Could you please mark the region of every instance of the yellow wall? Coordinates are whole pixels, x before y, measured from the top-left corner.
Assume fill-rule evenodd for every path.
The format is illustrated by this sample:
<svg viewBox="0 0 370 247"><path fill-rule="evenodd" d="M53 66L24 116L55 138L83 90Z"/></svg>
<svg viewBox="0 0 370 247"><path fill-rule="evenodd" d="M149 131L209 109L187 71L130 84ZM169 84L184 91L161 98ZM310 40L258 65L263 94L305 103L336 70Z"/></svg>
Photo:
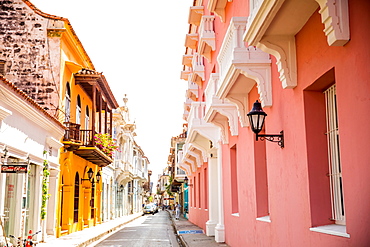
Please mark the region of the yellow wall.
<svg viewBox="0 0 370 247"><path fill-rule="evenodd" d="M90 205L92 185L90 181L86 180L81 182L81 178L88 178L87 172L91 167L94 172L94 178L100 168L96 165L74 154L73 151L67 151L62 147L60 153L60 162L59 189L57 208L57 222L56 227L57 237L81 230L85 227L90 227L101 222L100 213L100 208L101 184L95 184L95 200L94 204L95 214L91 219L91 209ZM64 114L65 105L66 85L69 81L71 92L70 122L76 123L76 114L77 96L80 95L81 103L81 112L80 129L85 129L85 124L86 106L89 106L89 115L90 119L89 126L91 130L92 108L92 101L80 86L75 85L73 74L79 71L81 68L94 69L91 64L87 62L88 58L74 44L71 44L71 33L67 33L62 35L61 46L61 64L60 103L59 107ZM78 223L74 223L74 205L75 183L76 172L80 177L79 188ZM64 122L65 115L60 113L59 121Z"/></svg>

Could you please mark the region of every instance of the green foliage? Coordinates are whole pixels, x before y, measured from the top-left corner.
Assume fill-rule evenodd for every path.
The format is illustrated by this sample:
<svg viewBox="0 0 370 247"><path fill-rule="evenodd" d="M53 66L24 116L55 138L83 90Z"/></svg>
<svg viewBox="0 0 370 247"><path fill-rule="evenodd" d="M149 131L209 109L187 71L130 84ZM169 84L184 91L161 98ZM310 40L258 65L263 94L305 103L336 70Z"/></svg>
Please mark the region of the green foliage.
<svg viewBox="0 0 370 247"><path fill-rule="evenodd" d="M171 187L173 180L172 176L169 177L169 182L167 186L166 184L166 191L169 196L173 196L173 194L171 190Z"/></svg>
<svg viewBox="0 0 370 247"><path fill-rule="evenodd" d="M115 150L118 150L118 146L116 144L116 140L111 137L112 136L107 133L97 133L99 134L95 134L94 138L95 142L95 144L101 151L107 155L112 158Z"/></svg>
<svg viewBox="0 0 370 247"><path fill-rule="evenodd" d="M42 189L42 194L41 213L41 220L44 220L46 217L46 211L47 201L50 197L50 194L48 194L48 183L49 185L48 179L50 175L50 173L48 169L48 161L46 160L44 160L43 165L43 170ZM47 151L44 151L44 155L45 153Z"/></svg>

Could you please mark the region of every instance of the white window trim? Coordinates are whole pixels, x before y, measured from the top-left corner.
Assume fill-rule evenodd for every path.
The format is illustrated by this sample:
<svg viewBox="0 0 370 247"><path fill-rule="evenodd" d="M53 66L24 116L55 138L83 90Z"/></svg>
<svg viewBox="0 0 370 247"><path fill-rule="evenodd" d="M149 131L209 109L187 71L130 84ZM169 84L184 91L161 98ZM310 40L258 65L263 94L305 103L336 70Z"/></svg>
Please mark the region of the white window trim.
<svg viewBox="0 0 370 247"><path fill-rule="evenodd" d="M350 233L349 235L346 231L346 226L344 225L330 224L332 225L327 225L315 227L310 228L310 231L322 233L332 235L339 236L343 237L350 238Z"/></svg>
<svg viewBox="0 0 370 247"><path fill-rule="evenodd" d="M271 220L269 215L265 216L256 218L257 221L266 222L271 223Z"/></svg>

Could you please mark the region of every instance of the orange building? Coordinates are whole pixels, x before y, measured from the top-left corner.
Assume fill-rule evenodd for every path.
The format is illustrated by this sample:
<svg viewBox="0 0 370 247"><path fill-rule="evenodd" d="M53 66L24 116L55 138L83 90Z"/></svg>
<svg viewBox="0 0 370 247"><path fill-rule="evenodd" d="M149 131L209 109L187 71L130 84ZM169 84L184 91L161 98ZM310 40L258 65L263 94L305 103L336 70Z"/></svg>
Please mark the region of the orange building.
<svg viewBox="0 0 370 247"><path fill-rule="evenodd" d="M68 19L43 13L27 0L22 1L2 1L1 5L6 9L7 18L1 18L2 36L6 37L0 45L1 54L0 61L0 68L5 77L26 93L45 110L60 121L66 128L60 151L60 164L51 173L52 179L58 182L49 187L49 193L48 208L44 226L47 234L58 236L85 229L101 222L101 194L102 190L100 181L101 169L112 162L112 153L99 144L99 138L104 138L112 134L113 109L119 107L104 76L100 73L96 72L95 68L73 29ZM98 133L104 135L96 137Z"/></svg>

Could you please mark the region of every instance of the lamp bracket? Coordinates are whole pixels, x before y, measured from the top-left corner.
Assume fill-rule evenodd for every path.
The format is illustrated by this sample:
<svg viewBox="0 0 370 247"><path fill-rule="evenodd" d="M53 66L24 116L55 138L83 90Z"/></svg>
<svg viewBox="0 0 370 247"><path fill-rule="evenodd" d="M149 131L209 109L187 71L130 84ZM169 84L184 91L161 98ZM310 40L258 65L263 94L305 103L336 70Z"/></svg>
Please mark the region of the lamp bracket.
<svg viewBox="0 0 370 247"><path fill-rule="evenodd" d="M262 141L265 140L272 142L277 142L280 147L283 148L284 148L284 138L283 131L281 131L280 134L256 134L256 139L258 142L258 139Z"/></svg>

